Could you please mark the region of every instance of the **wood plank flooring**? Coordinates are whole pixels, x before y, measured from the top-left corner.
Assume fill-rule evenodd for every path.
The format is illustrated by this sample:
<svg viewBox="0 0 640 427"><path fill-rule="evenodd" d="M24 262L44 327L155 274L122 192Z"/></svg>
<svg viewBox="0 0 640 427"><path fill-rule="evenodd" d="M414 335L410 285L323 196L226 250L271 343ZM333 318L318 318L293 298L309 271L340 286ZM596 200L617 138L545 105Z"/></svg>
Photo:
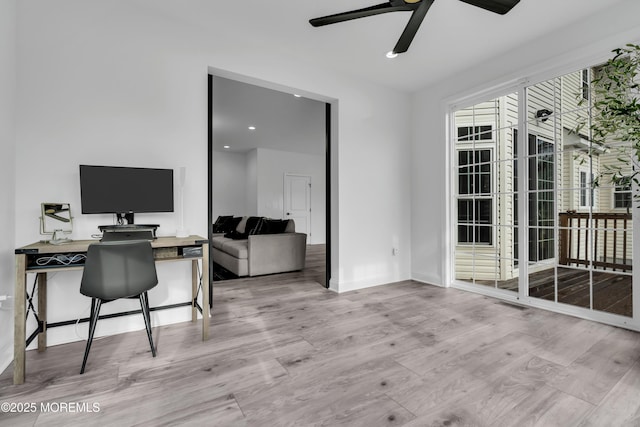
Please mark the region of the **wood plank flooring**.
<svg viewBox="0 0 640 427"><path fill-rule="evenodd" d="M330 292L317 282L323 271L319 266L311 271L215 283L210 341L201 342L199 323L186 323L153 328L159 356L152 359L144 330L95 340L84 376L79 374L85 342L55 346L42 353L31 351L27 353L27 376L25 385L12 386L11 367L0 375L0 402L37 404L36 412L0 413L1 426L172 425L259 426L640 426L640 337L638 333L541 310L516 306L480 295L408 281L340 294ZM71 401L98 405L99 412L51 410ZM48 411L40 411L40 403L52 405Z"/></svg>

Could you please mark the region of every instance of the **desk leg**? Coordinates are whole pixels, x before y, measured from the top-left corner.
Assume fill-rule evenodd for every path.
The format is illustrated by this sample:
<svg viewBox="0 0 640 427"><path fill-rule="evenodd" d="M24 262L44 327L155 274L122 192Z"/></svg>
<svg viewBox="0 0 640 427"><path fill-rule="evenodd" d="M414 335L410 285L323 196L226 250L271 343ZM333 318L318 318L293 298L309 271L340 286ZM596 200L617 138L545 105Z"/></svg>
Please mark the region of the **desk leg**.
<svg viewBox="0 0 640 427"><path fill-rule="evenodd" d="M192 260L192 322L195 322L197 319L197 308L195 299L198 291L199 280L198 271L198 260Z"/></svg>
<svg viewBox="0 0 640 427"><path fill-rule="evenodd" d="M26 291L26 255L19 253L16 257L16 279L14 295L14 385L23 384L25 379L25 361L26 339L26 301L25 297Z"/></svg>
<svg viewBox="0 0 640 427"><path fill-rule="evenodd" d="M41 352L45 351L47 347L47 273L37 273L38 291L38 317L42 324L42 331L38 335L38 351Z"/></svg>
<svg viewBox="0 0 640 427"><path fill-rule="evenodd" d="M207 340L209 335L209 327L210 319L209 314L210 310L209 303L210 286L209 275L209 246L207 242L202 245L202 289L203 293L202 302L202 310L203 322L202 337L203 341Z"/></svg>

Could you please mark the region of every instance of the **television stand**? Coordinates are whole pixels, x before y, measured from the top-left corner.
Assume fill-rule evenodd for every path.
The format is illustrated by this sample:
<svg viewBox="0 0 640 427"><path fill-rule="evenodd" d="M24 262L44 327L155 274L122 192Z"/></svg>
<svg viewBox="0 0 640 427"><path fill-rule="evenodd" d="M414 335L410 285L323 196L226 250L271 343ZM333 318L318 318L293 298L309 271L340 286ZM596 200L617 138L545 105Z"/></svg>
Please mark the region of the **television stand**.
<svg viewBox="0 0 640 427"><path fill-rule="evenodd" d="M153 240L157 238L156 231L159 225L155 224L126 224L124 225L106 225L98 226L99 230L103 233L103 241L129 240Z"/></svg>

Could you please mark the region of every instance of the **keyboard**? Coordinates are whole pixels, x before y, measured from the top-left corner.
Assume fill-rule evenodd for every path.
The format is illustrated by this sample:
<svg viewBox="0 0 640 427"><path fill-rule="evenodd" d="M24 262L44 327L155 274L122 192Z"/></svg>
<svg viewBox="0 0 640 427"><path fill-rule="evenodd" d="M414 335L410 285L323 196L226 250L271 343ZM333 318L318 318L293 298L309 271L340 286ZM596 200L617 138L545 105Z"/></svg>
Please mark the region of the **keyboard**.
<svg viewBox="0 0 640 427"><path fill-rule="evenodd" d="M101 240L102 242L121 241L142 240L153 241L154 239L153 234L151 230L133 231L115 231L103 232Z"/></svg>

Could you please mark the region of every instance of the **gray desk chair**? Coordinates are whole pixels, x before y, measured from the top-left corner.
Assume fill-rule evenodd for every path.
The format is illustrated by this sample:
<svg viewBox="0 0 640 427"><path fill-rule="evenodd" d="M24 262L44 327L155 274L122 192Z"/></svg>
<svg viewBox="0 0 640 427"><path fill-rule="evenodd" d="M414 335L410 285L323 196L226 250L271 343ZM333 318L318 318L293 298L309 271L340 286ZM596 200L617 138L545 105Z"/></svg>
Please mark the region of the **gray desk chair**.
<svg viewBox="0 0 640 427"><path fill-rule="evenodd" d="M118 299L127 298L139 298L150 346L154 358L156 353L152 338L147 291L156 286L158 282L152 249L149 241L129 241L125 242L106 242L89 245L79 293L92 298L89 331L82 367L80 374L84 373L100 310L102 304Z"/></svg>

